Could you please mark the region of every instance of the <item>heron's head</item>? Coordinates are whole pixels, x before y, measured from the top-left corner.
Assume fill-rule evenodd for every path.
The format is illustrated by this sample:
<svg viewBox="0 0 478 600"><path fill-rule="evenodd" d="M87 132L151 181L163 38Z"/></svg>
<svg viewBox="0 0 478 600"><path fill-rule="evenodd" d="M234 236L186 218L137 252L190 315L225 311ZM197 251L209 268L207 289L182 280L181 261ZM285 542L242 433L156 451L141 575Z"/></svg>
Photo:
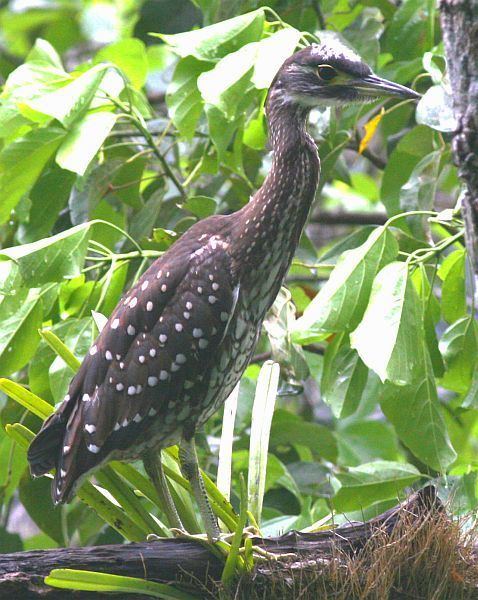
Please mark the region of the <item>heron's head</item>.
<svg viewBox="0 0 478 600"><path fill-rule="evenodd" d="M275 100L281 103L290 103L300 107L309 108L320 106L329 106L372 101L381 97L392 96L405 99L417 99L421 96L409 88L382 78L374 74L371 68L352 50L334 39L320 44L313 44L297 52L286 60L278 72L271 88L270 102Z"/></svg>

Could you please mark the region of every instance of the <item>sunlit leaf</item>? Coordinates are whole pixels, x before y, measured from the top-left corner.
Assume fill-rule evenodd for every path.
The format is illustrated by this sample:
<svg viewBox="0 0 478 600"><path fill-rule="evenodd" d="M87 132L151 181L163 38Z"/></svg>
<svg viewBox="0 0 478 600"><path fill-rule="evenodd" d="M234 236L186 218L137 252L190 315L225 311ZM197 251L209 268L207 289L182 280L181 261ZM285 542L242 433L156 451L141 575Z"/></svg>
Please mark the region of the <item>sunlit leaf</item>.
<svg viewBox="0 0 478 600"><path fill-rule="evenodd" d="M4 259L10 259L18 265L20 273L26 283L30 286L38 286L48 282L58 281L79 275L85 258L90 232L91 223L84 223L55 235L32 243L5 249L0 252L0 257Z"/></svg>
<svg viewBox="0 0 478 600"><path fill-rule="evenodd" d="M454 114L452 97L450 91L442 85L436 85L429 88L418 103L416 111L416 117L417 123L425 125L442 132L454 132L457 128L457 121Z"/></svg>
<svg viewBox="0 0 478 600"><path fill-rule="evenodd" d="M24 136L13 142L0 153L0 196L2 200L0 204L0 223L4 222L9 218L10 214L24 194L28 193L39 177L46 164L59 147L66 134L64 130L57 127L49 127L32 130Z"/></svg>
<svg viewBox="0 0 478 600"><path fill-rule="evenodd" d="M31 359L35 352L40 340L37 329L41 326L43 311L41 296L38 289L27 290L22 288L14 295L6 296L0 304L0 376L8 375L20 369Z"/></svg>
<svg viewBox="0 0 478 600"><path fill-rule="evenodd" d="M364 363L378 374L383 381L388 380L401 386L418 380L424 370L423 353L417 348L417 344L423 345L423 319L420 303L408 272L407 263L394 262L386 266L374 280L369 303L362 320L356 330L351 333L351 346L357 350Z"/></svg>
<svg viewBox="0 0 478 600"><path fill-rule="evenodd" d="M390 461L377 461L364 464L357 467L351 467L344 473L337 475L342 486L332 501L337 511L344 511L357 510L379 500L399 497L401 490L410 485L420 477L419 471L412 464L401 463Z"/></svg>
<svg viewBox="0 0 478 600"><path fill-rule="evenodd" d="M168 44L173 47L176 53L183 57L192 55L200 60L213 61L235 51L248 42L258 41L262 33L264 22L264 12L262 8L258 10L241 15L213 25L192 31L173 35L153 34L161 38Z"/></svg>
<svg viewBox="0 0 478 600"><path fill-rule="evenodd" d="M329 332L353 329L359 322L367 305L368 299L374 278L378 271L395 257L398 251L398 245L393 236L387 228L381 227L376 229L362 245L355 249L343 253L329 279L319 293L309 305L303 315L295 324L293 334L293 341L308 343L321 339L323 332Z"/></svg>

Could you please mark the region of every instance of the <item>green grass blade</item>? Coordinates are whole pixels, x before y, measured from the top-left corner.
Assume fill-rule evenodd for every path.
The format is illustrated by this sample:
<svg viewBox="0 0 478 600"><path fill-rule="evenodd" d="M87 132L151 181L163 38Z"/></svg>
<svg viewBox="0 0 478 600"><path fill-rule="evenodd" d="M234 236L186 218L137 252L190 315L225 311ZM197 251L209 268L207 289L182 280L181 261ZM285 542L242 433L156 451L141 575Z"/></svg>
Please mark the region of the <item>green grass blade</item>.
<svg viewBox="0 0 478 600"><path fill-rule="evenodd" d="M231 504L218 489L214 483L205 472L201 470L206 490L210 499L212 508L216 516L222 520L226 524L230 531L235 531L237 526L238 518ZM166 475L185 489L192 495L191 487L185 478L170 469L164 464L164 470ZM178 463L177 446L165 449L164 453L172 457Z"/></svg>
<svg viewBox="0 0 478 600"><path fill-rule="evenodd" d="M45 583L50 586L62 589L70 589L83 591L104 592L113 592L127 594L140 594L164 600L196 600L198 596L178 590L168 584L163 584L138 578L115 575L90 571L67 569L54 569L45 579Z"/></svg>
<svg viewBox="0 0 478 600"><path fill-rule="evenodd" d="M108 499L92 484L88 482L84 482L77 492L77 496L85 503L89 506L108 524L122 535L129 541L144 541L145 534L123 510ZM5 428L7 434L22 447L26 451L35 435L31 430L19 423L7 424Z"/></svg>
<svg viewBox="0 0 478 600"><path fill-rule="evenodd" d="M241 508L238 523L232 540L231 547L224 566L221 578L222 583L227 587L231 584L236 575L239 575L245 568L245 563L239 553L243 532L247 519L247 495L244 481L242 473L240 477L241 493Z"/></svg>
<svg viewBox="0 0 478 600"><path fill-rule="evenodd" d="M110 465L104 467L96 473L96 478L99 484L105 487L117 501L131 519L144 533L144 538L150 533L154 533L158 535L164 535L164 531L159 527L157 523L147 510L143 506L140 499L135 495L133 491L121 478Z"/></svg>
<svg viewBox="0 0 478 600"><path fill-rule="evenodd" d="M237 384L235 388L226 401L224 405L224 413L223 417L221 438L220 442L217 475L217 488L226 499L230 501L231 479L233 442L234 428L240 384Z"/></svg>
<svg viewBox="0 0 478 600"><path fill-rule="evenodd" d="M39 330L39 334L58 356L76 373L79 368L81 363L67 347L51 330L47 329L42 329L44 330Z"/></svg>
<svg viewBox="0 0 478 600"><path fill-rule="evenodd" d="M154 486L149 479L130 464L116 461L112 461L110 465L114 470L118 474L132 485L133 487L162 511L161 501ZM156 526L161 528L161 536L166 537L170 535L168 528L164 523L160 522ZM156 517L154 517L156 521L160 520Z"/></svg>
<svg viewBox="0 0 478 600"><path fill-rule="evenodd" d="M202 529L193 503L193 496L191 488L189 484L182 476L180 472L180 468L176 460L170 455L163 451L161 454L161 459L166 477L170 479L169 486L173 500L181 520L187 531L191 533L200 533ZM185 481L186 486L182 485Z"/></svg>
<svg viewBox="0 0 478 600"><path fill-rule="evenodd" d="M250 440L248 483L248 500L249 510L254 516L256 522L260 524L267 468L267 461L270 431L279 380L280 369L278 364L271 361L266 361L261 369L258 378L253 407Z"/></svg>
<svg viewBox="0 0 478 600"><path fill-rule="evenodd" d="M26 408L31 412L44 420L54 411L54 407L21 385L5 378L0 378L0 389L11 398Z"/></svg>

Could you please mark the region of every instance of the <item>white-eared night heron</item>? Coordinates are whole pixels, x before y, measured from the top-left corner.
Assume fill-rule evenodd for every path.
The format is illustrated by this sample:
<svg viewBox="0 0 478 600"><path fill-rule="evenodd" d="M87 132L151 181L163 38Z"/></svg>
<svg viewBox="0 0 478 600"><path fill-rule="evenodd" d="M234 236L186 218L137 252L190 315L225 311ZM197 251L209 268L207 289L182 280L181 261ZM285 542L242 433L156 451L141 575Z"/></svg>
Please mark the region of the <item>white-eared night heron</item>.
<svg viewBox="0 0 478 600"><path fill-rule="evenodd" d="M209 539L218 539L219 530L205 492L194 445L194 432L220 407L237 384L253 352L265 314L274 301L291 262L317 188L320 166L316 145L306 130L307 116L313 107L371 101L384 96L416 99L419 95L410 89L378 77L353 51L339 44L308 45L286 60L276 75L269 91L266 108L273 158L272 167L263 184L246 206L231 215L214 215L193 225L165 254L155 261L116 307L71 382L63 403L44 424L27 452L32 474L36 477L56 468L52 489L54 503L69 502L80 479L106 461L144 459L145 468L161 494L171 526L182 527L167 486L160 459L160 449L179 443L181 469L191 484Z"/></svg>

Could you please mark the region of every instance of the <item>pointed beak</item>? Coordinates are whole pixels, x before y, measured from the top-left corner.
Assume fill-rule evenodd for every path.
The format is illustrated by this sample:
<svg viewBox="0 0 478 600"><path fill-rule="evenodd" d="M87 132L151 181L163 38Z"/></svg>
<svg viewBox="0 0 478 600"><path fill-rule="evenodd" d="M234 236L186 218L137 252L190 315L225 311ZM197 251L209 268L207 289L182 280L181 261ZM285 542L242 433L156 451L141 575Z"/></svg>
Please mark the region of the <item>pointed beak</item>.
<svg viewBox="0 0 478 600"><path fill-rule="evenodd" d="M375 75L370 75L365 77L358 79L352 83L353 87L363 95L369 97L373 97L392 96L407 99L412 99L417 100L421 98L421 95L413 90L407 87L382 78Z"/></svg>

